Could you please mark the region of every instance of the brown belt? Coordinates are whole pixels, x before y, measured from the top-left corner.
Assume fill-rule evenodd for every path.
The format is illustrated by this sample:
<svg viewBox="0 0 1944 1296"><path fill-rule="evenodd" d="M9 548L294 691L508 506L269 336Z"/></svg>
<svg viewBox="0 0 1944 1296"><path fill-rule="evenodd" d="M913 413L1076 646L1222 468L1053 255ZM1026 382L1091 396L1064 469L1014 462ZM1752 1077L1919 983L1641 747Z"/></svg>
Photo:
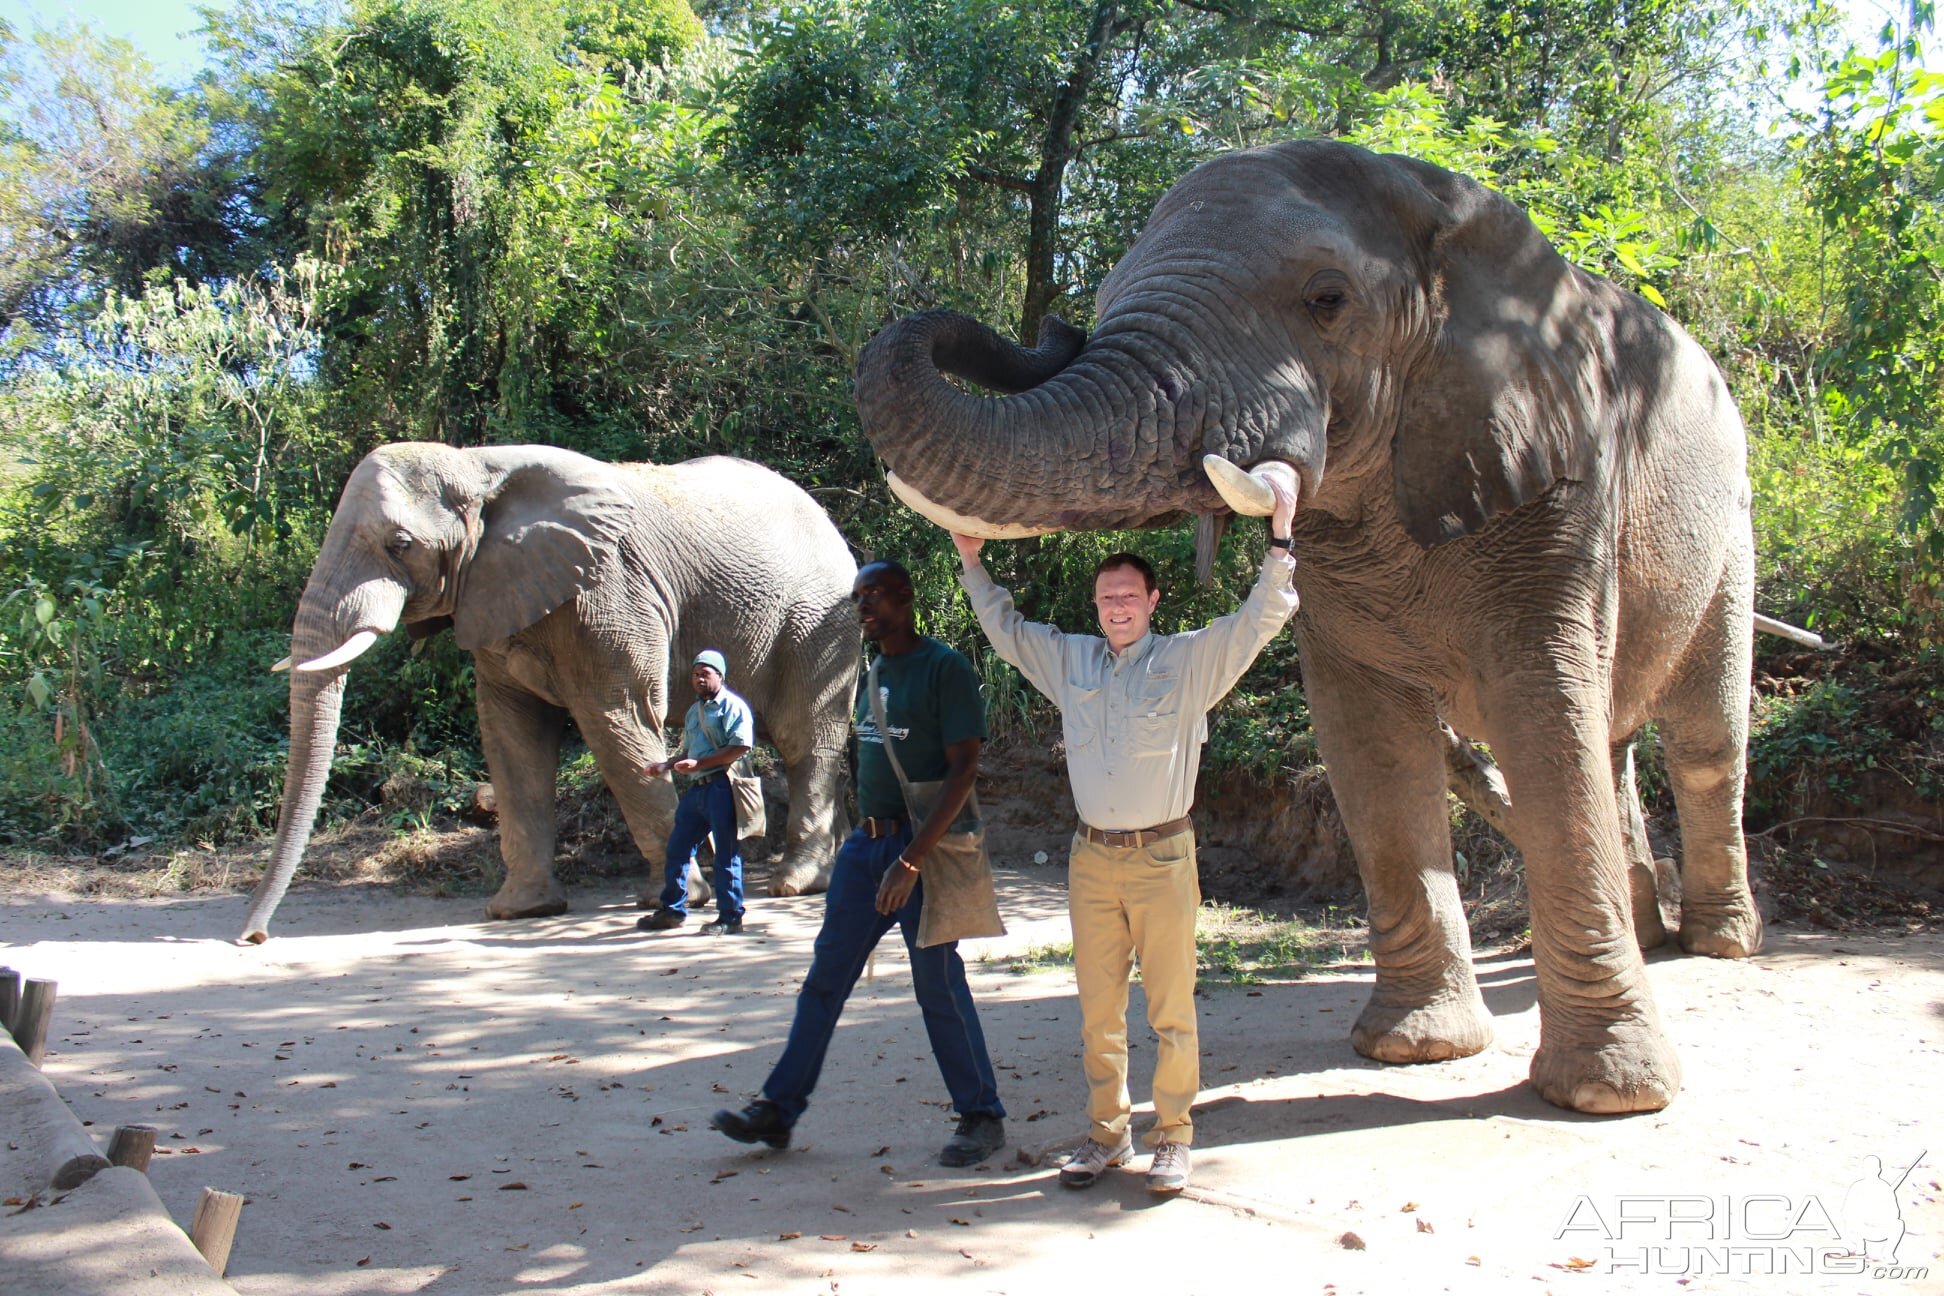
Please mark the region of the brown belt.
<svg viewBox="0 0 1944 1296"><path fill-rule="evenodd" d="M1185 816L1140 830L1101 830L1084 823L1080 824L1080 832L1089 842L1115 848L1139 848L1192 828L1191 817Z"/></svg>
<svg viewBox="0 0 1944 1296"><path fill-rule="evenodd" d="M863 817L858 826L868 837L875 839L891 836L899 832L904 827L905 821L897 818L881 818Z"/></svg>

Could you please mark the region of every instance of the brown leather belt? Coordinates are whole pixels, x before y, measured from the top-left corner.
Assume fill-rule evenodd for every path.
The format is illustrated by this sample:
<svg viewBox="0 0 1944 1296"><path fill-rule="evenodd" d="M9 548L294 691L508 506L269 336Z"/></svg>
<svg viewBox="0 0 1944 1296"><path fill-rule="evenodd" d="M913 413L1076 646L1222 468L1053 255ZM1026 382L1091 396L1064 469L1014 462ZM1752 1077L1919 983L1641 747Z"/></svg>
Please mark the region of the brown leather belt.
<svg viewBox="0 0 1944 1296"><path fill-rule="evenodd" d="M1080 831L1087 840L1096 844L1122 849L1139 848L1190 829L1193 823L1188 815L1140 830L1101 830L1084 823L1080 824Z"/></svg>
<svg viewBox="0 0 1944 1296"><path fill-rule="evenodd" d="M875 839L891 836L901 831L905 824L904 820L896 818L881 818L863 817L858 826L868 837Z"/></svg>

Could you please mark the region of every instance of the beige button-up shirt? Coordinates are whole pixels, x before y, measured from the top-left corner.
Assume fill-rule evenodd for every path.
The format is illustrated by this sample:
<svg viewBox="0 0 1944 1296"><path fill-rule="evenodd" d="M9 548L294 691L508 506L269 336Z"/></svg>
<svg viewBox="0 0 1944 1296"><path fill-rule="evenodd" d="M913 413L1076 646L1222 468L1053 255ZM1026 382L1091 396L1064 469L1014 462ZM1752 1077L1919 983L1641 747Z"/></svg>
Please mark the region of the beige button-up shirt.
<svg viewBox="0 0 1944 1296"><path fill-rule="evenodd" d="M1059 707L1062 717L1068 767L1076 809L1084 822L1102 830L1137 830L1183 817L1192 807L1201 749L1207 738L1206 713L1231 687L1295 611L1299 601L1292 585L1294 563L1277 550L1269 552L1252 592L1240 609L1200 629L1172 635L1149 634L1116 655L1098 635L1067 634L1047 625L1029 622L1015 609L1011 595L976 564L961 574L961 583L994 650Z"/></svg>

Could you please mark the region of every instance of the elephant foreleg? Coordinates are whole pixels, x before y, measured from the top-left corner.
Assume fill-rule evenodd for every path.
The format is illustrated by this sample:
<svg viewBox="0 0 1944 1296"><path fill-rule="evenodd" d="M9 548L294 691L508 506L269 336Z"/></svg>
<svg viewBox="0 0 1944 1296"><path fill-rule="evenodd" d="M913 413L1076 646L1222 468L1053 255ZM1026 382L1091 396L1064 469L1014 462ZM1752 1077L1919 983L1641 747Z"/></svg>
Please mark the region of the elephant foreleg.
<svg viewBox="0 0 1944 1296"><path fill-rule="evenodd" d="M557 771L565 714L560 708L481 671L478 677L477 700L482 742L498 806L500 848L506 874L502 885L487 905L487 916L497 919L548 916L564 913L569 906L552 870L557 835L555 812Z"/></svg>
<svg viewBox="0 0 1944 1296"><path fill-rule="evenodd" d="M1659 1110L1679 1091L1679 1063L1662 1030L1635 936L1611 750L1605 739L1605 700L1594 686L1544 685L1545 662L1523 672L1507 668L1505 679L1522 687L1519 695L1501 697L1493 711L1519 719L1494 747L1513 793L1514 818L1527 869L1541 1026L1541 1041L1531 1064L1531 1080L1544 1099L1572 1110L1609 1113Z"/></svg>
<svg viewBox="0 0 1944 1296"><path fill-rule="evenodd" d="M1353 1028L1352 1043L1362 1055L1392 1063L1430 1062L1475 1054L1490 1044L1494 1032L1472 968L1470 942L1453 868L1446 794L1446 750L1429 700L1364 686L1348 671L1339 672L1305 656L1305 686L1317 738L1359 865L1369 904L1370 948L1377 975L1372 995Z"/></svg>

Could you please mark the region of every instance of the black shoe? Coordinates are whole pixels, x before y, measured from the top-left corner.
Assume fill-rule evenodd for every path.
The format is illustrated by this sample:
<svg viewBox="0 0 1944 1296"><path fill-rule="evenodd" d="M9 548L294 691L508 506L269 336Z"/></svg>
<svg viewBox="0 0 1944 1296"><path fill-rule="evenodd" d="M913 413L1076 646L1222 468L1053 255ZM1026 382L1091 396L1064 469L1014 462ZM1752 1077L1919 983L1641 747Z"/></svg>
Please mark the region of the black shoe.
<svg viewBox="0 0 1944 1296"><path fill-rule="evenodd" d="M791 1139L791 1127L776 1104L766 1099L756 1099L738 1113L725 1109L717 1111L711 1119L711 1126L734 1140L744 1143L762 1142L773 1149L781 1150L788 1147Z"/></svg>
<svg viewBox="0 0 1944 1296"><path fill-rule="evenodd" d="M701 934L715 936L741 933L743 928L742 918L719 918L703 926L700 930Z"/></svg>
<svg viewBox="0 0 1944 1296"><path fill-rule="evenodd" d="M1006 1139L1002 1118L990 1114L977 1113L961 1117L954 1135L941 1150L939 1161L941 1165L954 1168L974 1165L986 1159L1004 1147Z"/></svg>
<svg viewBox="0 0 1944 1296"><path fill-rule="evenodd" d="M639 930L656 931L669 930L682 926L686 921L687 913L666 908L661 908L638 919L636 925Z"/></svg>

